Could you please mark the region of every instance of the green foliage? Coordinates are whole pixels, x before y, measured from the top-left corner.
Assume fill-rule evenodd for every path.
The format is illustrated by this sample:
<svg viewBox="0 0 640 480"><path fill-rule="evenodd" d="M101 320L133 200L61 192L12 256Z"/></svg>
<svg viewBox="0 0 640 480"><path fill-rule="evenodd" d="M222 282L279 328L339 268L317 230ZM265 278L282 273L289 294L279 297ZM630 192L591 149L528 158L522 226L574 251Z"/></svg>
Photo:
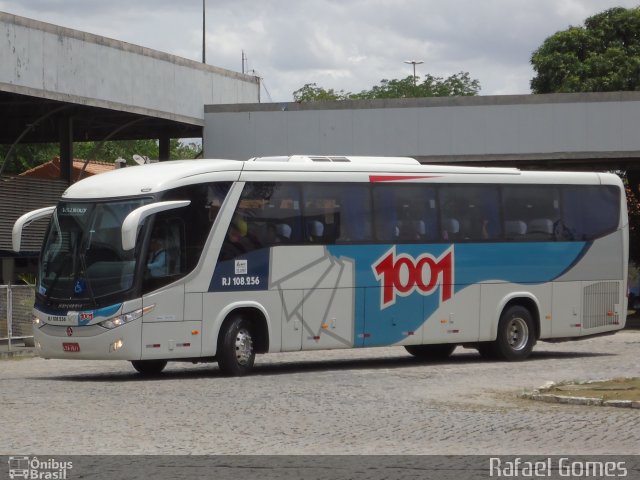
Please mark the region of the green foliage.
<svg viewBox="0 0 640 480"><path fill-rule="evenodd" d="M572 27L548 37L532 55L531 60L536 75L531 81L531 88L534 93L613 91L640 90L640 7L627 9L618 7L610 9L588 18L584 27Z"/></svg>
<svg viewBox="0 0 640 480"><path fill-rule="evenodd" d="M316 83L308 83L299 89L293 92L294 101L299 103L303 102L318 101L336 101L348 99L349 93L345 94L343 90L337 92L332 89L327 90L321 87L318 87Z"/></svg>
<svg viewBox="0 0 640 480"><path fill-rule="evenodd" d="M74 158L86 160L86 159L107 162L112 162L120 157L126 159L128 164L133 165L132 156L136 154L154 159L158 159L159 153L158 141L151 139L142 140L111 141L103 142L80 142L74 143ZM59 155L59 145L54 143L47 143L43 144L21 144L17 145L4 170L4 174L17 174L47 162ZM200 146L193 143L188 144L178 139L170 139L170 159L193 159L200 153ZM0 162L4 159L9 149L10 145L0 145Z"/></svg>
<svg viewBox="0 0 640 480"><path fill-rule="evenodd" d="M426 75L422 78L417 76L414 83L414 77L411 75L403 79L382 79L379 85L374 86L369 90L364 90L358 93L346 93L342 90L337 92L332 89L327 90L314 83L307 84L292 94L296 102L353 100L372 99L399 98L435 97L450 96L472 96L477 95L480 89L480 82L476 79L471 79L469 73L461 72L445 78Z"/></svg>

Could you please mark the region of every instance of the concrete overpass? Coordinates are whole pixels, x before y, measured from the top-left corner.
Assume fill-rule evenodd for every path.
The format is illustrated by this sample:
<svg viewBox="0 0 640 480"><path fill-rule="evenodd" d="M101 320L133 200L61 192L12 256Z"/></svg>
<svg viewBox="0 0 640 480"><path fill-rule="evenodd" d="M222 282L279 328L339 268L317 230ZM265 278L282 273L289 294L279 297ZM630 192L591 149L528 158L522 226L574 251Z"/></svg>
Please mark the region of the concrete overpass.
<svg viewBox="0 0 640 480"><path fill-rule="evenodd" d="M396 155L415 157L424 163L446 163L513 166L524 168L595 170L640 169L640 92L423 98L361 101L226 105L206 105L205 110L204 156L242 159L263 155L284 155L304 153L323 155Z"/></svg>
<svg viewBox="0 0 640 480"><path fill-rule="evenodd" d="M60 142L63 172L70 172L73 141L87 141L155 138L160 140L161 157L168 158L169 138L201 137L204 123L204 104L259 102L259 79L128 43L0 12L0 140L0 144L51 142Z"/></svg>

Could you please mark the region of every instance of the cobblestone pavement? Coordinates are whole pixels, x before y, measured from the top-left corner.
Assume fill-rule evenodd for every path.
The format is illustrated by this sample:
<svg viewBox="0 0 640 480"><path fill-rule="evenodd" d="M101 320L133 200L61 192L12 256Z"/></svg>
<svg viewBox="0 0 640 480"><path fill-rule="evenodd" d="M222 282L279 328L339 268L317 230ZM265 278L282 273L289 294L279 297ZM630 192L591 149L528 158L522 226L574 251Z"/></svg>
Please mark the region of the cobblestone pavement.
<svg viewBox="0 0 640 480"><path fill-rule="evenodd" d="M23 359L0 361L0 454L230 454L543 454L640 454L640 410L548 404L519 399L517 394L552 380L600 379L624 376L640 376L640 331L627 330L611 336L560 344L538 343L529 362L505 363L482 360L474 350L460 348L444 363L419 363L399 348L280 354L260 356L255 375L243 378L222 378L215 364L196 365L171 362L160 378L143 380L127 362Z"/></svg>

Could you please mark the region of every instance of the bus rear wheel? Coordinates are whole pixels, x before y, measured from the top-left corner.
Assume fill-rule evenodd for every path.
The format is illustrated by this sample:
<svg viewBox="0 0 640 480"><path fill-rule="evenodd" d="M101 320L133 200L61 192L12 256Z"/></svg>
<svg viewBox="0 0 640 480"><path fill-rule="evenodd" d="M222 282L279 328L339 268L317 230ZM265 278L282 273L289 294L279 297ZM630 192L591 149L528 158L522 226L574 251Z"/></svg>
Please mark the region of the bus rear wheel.
<svg viewBox="0 0 640 480"><path fill-rule="evenodd" d="M131 361L133 367L141 374L146 376L150 376L159 375L167 365L167 360L139 360L137 361Z"/></svg>
<svg viewBox="0 0 640 480"><path fill-rule="evenodd" d="M434 345L410 345L404 346L408 353L421 360L442 360L447 358L452 354L456 347L456 344L438 344Z"/></svg>
<svg viewBox="0 0 640 480"><path fill-rule="evenodd" d="M220 370L226 375L231 376L240 376L248 374L252 370L255 359L255 349L250 322L239 316L231 320L221 335L218 346L217 359Z"/></svg>
<svg viewBox="0 0 640 480"><path fill-rule="evenodd" d="M498 358L510 361L519 361L528 358L531 353L536 342L533 316L529 310L523 306L519 305L514 305L503 311L499 321L496 340L487 344L483 344L483 349L479 348L480 353L484 356Z"/></svg>

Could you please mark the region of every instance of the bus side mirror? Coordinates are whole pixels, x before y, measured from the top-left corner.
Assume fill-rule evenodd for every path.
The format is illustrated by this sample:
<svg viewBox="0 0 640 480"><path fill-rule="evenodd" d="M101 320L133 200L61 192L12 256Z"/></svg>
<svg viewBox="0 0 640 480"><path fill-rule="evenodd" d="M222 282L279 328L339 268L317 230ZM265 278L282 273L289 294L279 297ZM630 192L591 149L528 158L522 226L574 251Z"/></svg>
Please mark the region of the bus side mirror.
<svg viewBox="0 0 640 480"><path fill-rule="evenodd" d="M136 239L138 228L145 218L158 212L184 207L190 204L190 201L185 200L183 201L169 201L154 203L137 208L127 215L122 225L121 233L122 241L122 247L124 251L132 250L135 246Z"/></svg>
<svg viewBox="0 0 640 480"><path fill-rule="evenodd" d="M18 218L14 224L12 231L12 245L14 252L20 252L21 248L21 242L22 232L24 228L34 221L51 215L56 207L53 206L43 208L31 211Z"/></svg>

